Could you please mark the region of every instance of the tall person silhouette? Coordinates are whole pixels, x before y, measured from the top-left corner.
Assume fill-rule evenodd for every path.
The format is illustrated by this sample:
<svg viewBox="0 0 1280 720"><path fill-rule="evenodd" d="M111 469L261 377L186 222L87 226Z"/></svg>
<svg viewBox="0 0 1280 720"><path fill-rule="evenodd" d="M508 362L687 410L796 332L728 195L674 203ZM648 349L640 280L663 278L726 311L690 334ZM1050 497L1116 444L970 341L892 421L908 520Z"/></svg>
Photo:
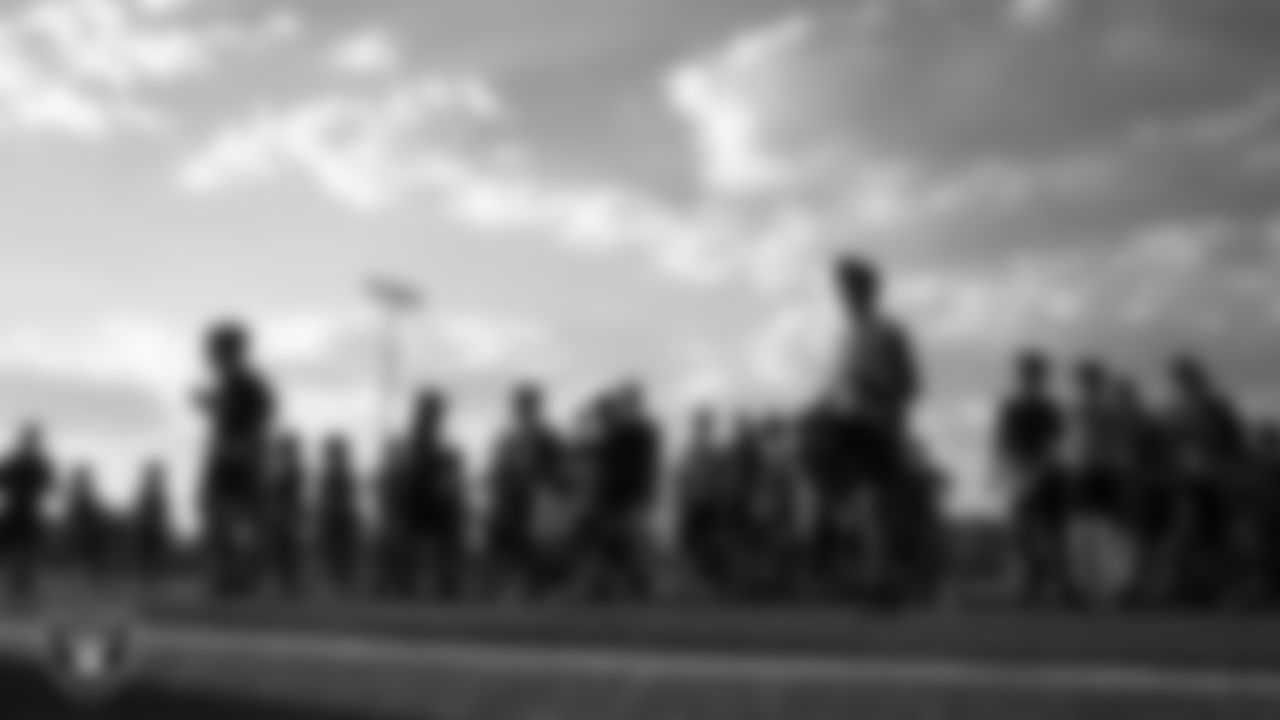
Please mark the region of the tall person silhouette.
<svg viewBox="0 0 1280 720"><path fill-rule="evenodd" d="M921 390L921 379L914 346L904 327L888 314L884 306L882 280L879 270L862 258L846 257L836 265L835 283L845 321L843 344L825 402L825 430L820 431L818 462L819 488L818 555L829 560L841 555L828 542L839 535L851 502L861 495L865 511L866 575L874 590L896 590L894 547L898 534L910 532L914 520L904 510L914 505L904 497L912 413Z"/></svg>
<svg viewBox="0 0 1280 720"><path fill-rule="evenodd" d="M356 474L350 445L342 436L333 436L326 441L320 477L317 513L317 543L329 581L340 593L352 590L357 579L362 530L357 502Z"/></svg>
<svg viewBox="0 0 1280 720"><path fill-rule="evenodd" d="M247 329L235 322L217 324L208 335L206 348L212 383L198 398L199 406L205 416L209 432L201 497L206 546L212 566L212 588L219 594L237 594L250 589L257 577L255 564L261 555L263 535L263 494L276 412L276 401L272 388L254 364L251 337Z"/></svg>
<svg viewBox="0 0 1280 720"><path fill-rule="evenodd" d="M135 568L145 582L153 583L162 580L170 568L174 546L174 529L172 525L167 472L163 464L151 461L143 470L140 490L132 514L132 551Z"/></svg>
<svg viewBox="0 0 1280 720"><path fill-rule="evenodd" d="M0 489L3 493L2 514L0 518L0 545L7 567L10 592L17 597L25 597L35 590L38 581L45 536L44 506L46 497L53 487L55 470L47 451L43 430L37 425L31 424L21 429L16 446L0 467Z"/></svg>
<svg viewBox="0 0 1280 720"><path fill-rule="evenodd" d="M1027 351L1017 360L1014 386L1000 409L995 430L996 458L1011 484L1012 508L1023 590L1028 600L1043 600L1059 591L1060 547L1064 517L1061 454L1066 426L1063 408L1053 394L1053 369L1048 359L1038 351Z"/></svg>
<svg viewBox="0 0 1280 720"><path fill-rule="evenodd" d="M305 518L305 496L307 484L307 471L301 439L291 434L278 438L274 446L266 496L268 525L267 531L272 579L283 593L294 594L301 591L303 579L303 526Z"/></svg>

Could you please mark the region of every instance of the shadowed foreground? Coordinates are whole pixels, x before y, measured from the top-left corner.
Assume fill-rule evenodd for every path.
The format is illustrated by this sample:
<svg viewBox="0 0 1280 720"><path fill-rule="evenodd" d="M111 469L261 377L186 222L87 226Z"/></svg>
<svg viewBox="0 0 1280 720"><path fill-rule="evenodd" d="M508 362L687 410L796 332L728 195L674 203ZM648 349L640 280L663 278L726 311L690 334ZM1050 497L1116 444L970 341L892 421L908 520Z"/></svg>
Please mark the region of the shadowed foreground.
<svg viewBox="0 0 1280 720"><path fill-rule="evenodd" d="M378 674L304 664L278 667L268 674L256 663L219 668L207 667L210 690L179 689L146 682L97 709L86 710L59 696L55 688L29 666L0 661L0 703L6 718L40 720L91 718L106 720L225 720L395 720L399 718L448 718L484 720L569 720L580 719L657 720L661 718L700 720L820 720L855 717L871 720L950 720L1108 718L1119 720L1246 720L1277 717L1280 704L1255 698L1163 696L1157 693L1073 694L1021 690L888 686L754 686L745 684L649 683L641 679L478 677L449 673ZM251 688L240 695L231 688L239 683Z"/></svg>
<svg viewBox="0 0 1280 720"><path fill-rule="evenodd" d="M124 689L111 700L95 705L80 702L66 693L33 663L7 658L0 661L0 716L14 720L61 720L65 718L103 720L247 720L394 720L407 717L422 717L422 714L374 714L348 710L328 709L321 705L294 700L239 697L234 693L170 687L144 679L136 685Z"/></svg>
<svg viewBox="0 0 1280 720"><path fill-rule="evenodd" d="M897 618L847 618L845 628L832 632L832 615L731 614L715 622L711 616L617 611L595 621L524 613L485 613L493 634L478 633L466 613L417 613L414 623L385 611L363 613L343 630L329 612L298 613L292 628L271 612L208 613L202 622L148 622L134 685L93 713L78 707L29 661L0 661L0 718L42 720L59 718L356 720L441 719L462 720L819 720L856 717L871 720L1063 720L1088 717L1121 720L1247 720L1280 717L1280 692L1274 622L1223 619L1197 624L1178 619L1149 620L1123 634L1126 622L1043 617ZM1139 670L1139 677L1114 680L1103 669L1109 660ZM806 662L849 663L847 673L804 669ZM960 677L930 670L930 663L948 658ZM1056 666L1057 680L1037 679L1033 665ZM698 625L704 629L682 643L673 641ZM1180 678L1222 678L1191 683Z"/></svg>

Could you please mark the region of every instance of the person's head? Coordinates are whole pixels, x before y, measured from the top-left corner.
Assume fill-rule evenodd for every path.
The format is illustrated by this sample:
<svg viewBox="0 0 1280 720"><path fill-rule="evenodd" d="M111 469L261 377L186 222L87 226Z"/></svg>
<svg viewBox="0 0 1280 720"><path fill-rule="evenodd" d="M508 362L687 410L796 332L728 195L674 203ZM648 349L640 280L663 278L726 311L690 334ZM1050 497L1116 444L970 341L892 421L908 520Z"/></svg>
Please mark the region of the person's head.
<svg viewBox="0 0 1280 720"><path fill-rule="evenodd" d="M841 299L846 310L858 316L863 316L875 313L879 309L881 292L881 279L879 271L868 261L860 257L848 256L838 262L836 270L836 280Z"/></svg>
<svg viewBox="0 0 1280 720"><path fill-rule="evenodd" d="M144 483L152 483L163 479L166 475L166 467L164 462L156 457L146 461L142 466L141 476Z"/></svg>
<svg viewBox="0 0 1280 720"><path fill-rule="evenodd" d="M647 404L643 386L639 381L630 380L621 385L616 394L617 412L629 418L641 416L646 412Z"/></svg>
<svg viewBox="0 0 1280 720"><path fill-rule="evenodd" d="M208 360L218 370L236 369L244 366L248 362L252 347L251 335L246 327L237 321L222 321L214 325L208 333L206 347Z"/></svg>
<svg viewBox="0 0 1280 720"><path fill-rule="evenodd" d="M349 443L345 437L338 434L328 436L324 443L324 458L326 466L331 469L344 469L349 467L351 455Z"/></svg>
<svg viewBox="0 0 1280 720"><path fill-rule="evenodd" d="M1076 368L1076 384L1079 391L1086 396L1096 397L1106 394L1110 382L1108 368L1099 360L1091 358L1080 361Z"/></svg>
<svg viewBox="0 0 1280 720"><path fill-rule="evenodd" d="M521 384L515 389L512 400L514 415L521 423L540 423L545 417L545 404L543 390L535 383L527 382Z"/></svg>
<svg viewBox="0 0 1280 720"><path fill-rule="evenodd" d="M1045 389L1049 383L1051 369L1049 361L1045 354L1038 350L1031 349L1021 353L1017 359L1016 366L1017 384L1021 389L1040 391Z"/></svg>
<svg viewBox="0 0 1280 720"><path fill-rule="evenodd" d="M42 426L34 422L26 422L19 430L17 444L20 452L31 455L40 455L44 453L46 446L45 433Z"/></svg>
<svg viewBox="0 0 1280 720"><path fill-rule="evenodd" d="M164 488L167 483L167 470L165 464L161 460L153 459L145 463L142 470L142 485L144 490L150 493L163 492Z"/></svg>
<svg viewBox="0 0 1280 720"><path fill-rule="evenodd" d="M302 441L298 436L292 433L286 433L277 437L274 444L277 461L290 468L300 466L303 459Z"/></svg>
<svg viewBox="0 0 1280 720"><path fill-rule="evenodd" d="M439 431L443 426L447 411L447 401L442 392L434 388L427 388L418 393L415 412L415 426L418 434L433 434Z"/></svg>
<svg viewBox="0 0 1280 720"><path fill-rule="evenodd" d="M705 443L713 440L717 430L717 421L715 411L708 407L701 407L694 411L691 424L692 436L695 441Z"/></svg>
<svg viewBox="0 0 1280 720"><path fill-rule="evenodd" d="M1201 395L1206 394L1212 389L1208 371L1204 364L1197 358L1188 354L1182 354L1172 359L1169 372L1172 384L1177 392L1188 395Z"/></svg>
<svg viewBox="0 0 1280 720"><path fill-rule="evenodd" d="M95 477L93 469L89 465L81 463L72 467L68 474L68 478L71 486L77 494L94 496L97 490Z"/></svg>

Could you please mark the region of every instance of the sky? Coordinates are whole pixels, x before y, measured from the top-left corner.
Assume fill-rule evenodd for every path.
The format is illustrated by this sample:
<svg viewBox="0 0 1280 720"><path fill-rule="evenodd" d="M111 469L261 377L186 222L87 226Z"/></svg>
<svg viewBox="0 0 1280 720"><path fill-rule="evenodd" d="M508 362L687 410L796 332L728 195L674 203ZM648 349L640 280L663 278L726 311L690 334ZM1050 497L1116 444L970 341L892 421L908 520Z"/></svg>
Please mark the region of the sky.
<svg viewBox="0 0 1280 720"><path fill-rule="evenodd" d="M379 325L365 283L382 274L421 288L429 304L403 328L411 380L442 384L454 394L454 432L475 447L503 413L505 393L522 378L551 386L560 412L616 378L641 378L673 424L702 403L749 408L793 406L818 389L837 325L826 271L841 251L865 253L886 267L894 311L910 324L924 355L929 383L920 432L954 476L952 505L974 511L993 505L986 455L991 412L1015 351L1042 346L1069 361L1096 353L1141 376L1158 398L1163 357L1186 348L1201 352L1255 413L1280 408L1275 334L1280 317L1280 4L1257 0L111 0L3 0L0 24L0 433L38 417L67 463L93 463L113 498L126 498L143 461L160 458L188 488L202 435L189 398L201 381L198 334L214 318L249 318L292 425L311 437L343 431L367 442L377 421Z"/></svg>

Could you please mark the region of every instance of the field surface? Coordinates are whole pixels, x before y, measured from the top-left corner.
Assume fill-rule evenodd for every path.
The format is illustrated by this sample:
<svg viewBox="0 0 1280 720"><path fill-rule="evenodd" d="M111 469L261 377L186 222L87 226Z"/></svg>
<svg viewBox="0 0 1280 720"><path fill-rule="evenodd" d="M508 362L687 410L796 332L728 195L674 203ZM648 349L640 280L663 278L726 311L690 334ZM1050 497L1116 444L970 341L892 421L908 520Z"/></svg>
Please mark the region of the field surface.
<svg viewBox="0 0 1280 720"><path fill-rule="evenodd" d="M10 613L0 627L0 718L20 720L53 718L363 720L410 718L472 720L670 720L684 719L1051 720L1070 718L1151 720L1280 718L1280 620L1267 617L1078 616L1008 611L871 614L824 608L803 609L680 607L587 609L567 607L462 609L326 603L213 605L175 601L136 607L130 670L119 692L97 705L79 704L45 669L44 635L48 614Z"/></svg>

